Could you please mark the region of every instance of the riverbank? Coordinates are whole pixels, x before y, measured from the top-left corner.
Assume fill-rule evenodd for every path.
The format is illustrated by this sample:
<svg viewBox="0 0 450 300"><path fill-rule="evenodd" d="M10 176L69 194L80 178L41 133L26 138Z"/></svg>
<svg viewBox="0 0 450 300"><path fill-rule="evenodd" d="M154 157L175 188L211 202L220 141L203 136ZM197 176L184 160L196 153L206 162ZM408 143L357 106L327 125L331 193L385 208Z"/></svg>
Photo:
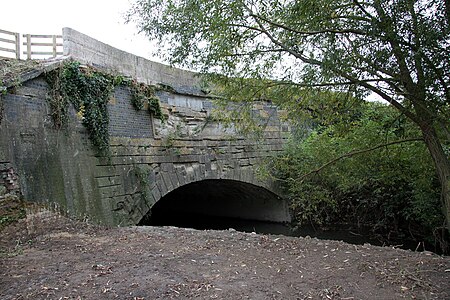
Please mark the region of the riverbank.
<svg viewBox="0 0 450 300"><path fill-rule="evenodd" d="M1 232L0 285L0 299L9 299L226 299L443 299L450 299L450 257L442 257L429 252L415 252L368 245L352 245L345 242L236 232L232 230L198 230L162 227L106 228L75 221L44 210L30 213L26 218L8 226Z"/></svg>

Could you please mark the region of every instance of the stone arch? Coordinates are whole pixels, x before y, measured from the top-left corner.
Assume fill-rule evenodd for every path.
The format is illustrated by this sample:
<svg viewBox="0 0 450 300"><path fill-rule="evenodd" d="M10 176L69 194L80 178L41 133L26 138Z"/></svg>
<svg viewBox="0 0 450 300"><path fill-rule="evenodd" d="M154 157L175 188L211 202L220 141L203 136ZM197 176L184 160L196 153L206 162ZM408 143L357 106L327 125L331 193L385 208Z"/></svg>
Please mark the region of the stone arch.
<svg viewBox="0 0 450 300"><path fill-rule="evenodd" d="M270 182L262 182L255 178L253 169L247 168L219 169L219 168L208 169L200 164L191 164L189 165L162 166L161 171L156 177L156 183L152 189L152 203L146 203L147 210L141 212L143 218L150 213L154 206L158 207L162 205L160 200L171 201L172 206L180 207L179 211L183 211L192 213L207 214L214 216L277 222L290 222L290 216L287 202L281 197L275 185Z"/></svg>
<svg viewBox="0 0 450 300"><path fill-rule="evenodd" d="M151 199L141 206L146 208L141 210L141 219L150 213L154 205L158 205L159 201L169 196L176 196L181 198L187 195L198 198L192 205L191 209L201 213L209 213L219 216L277 222L290 222L290 216L287 202L280 195L279 190L273 182L268 181L262 182L257 179L252 168L243 168L237 167L229 168L209 163L194 163L187 164L173 164L161 165L159 173L155 175L155 183L151 189ZM202 189L203 194L196 194L195 188ZM207 197L216 198L216 202L211 202ZM209 210L201 209L205 205ZM186 205L181 209L187 209Z"/></svg>

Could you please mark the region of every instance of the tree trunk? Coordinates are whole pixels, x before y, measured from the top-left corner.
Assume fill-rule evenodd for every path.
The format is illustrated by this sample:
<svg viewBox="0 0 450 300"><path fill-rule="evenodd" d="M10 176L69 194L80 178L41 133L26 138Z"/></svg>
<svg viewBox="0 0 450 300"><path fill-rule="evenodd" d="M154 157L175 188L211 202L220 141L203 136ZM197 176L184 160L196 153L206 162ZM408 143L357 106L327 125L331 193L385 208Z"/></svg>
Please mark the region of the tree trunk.
<svg viewBox="0 0 450 300"><path fill-rule="evenodd" d="M447 156L444 151L434 128L428 123L424 122L420 126L424 139L426 145L433 159L436 169L439 180L441 184L441 198L443 214L444 214L446 222L446 226L450 233L450 162Z"/></svg>

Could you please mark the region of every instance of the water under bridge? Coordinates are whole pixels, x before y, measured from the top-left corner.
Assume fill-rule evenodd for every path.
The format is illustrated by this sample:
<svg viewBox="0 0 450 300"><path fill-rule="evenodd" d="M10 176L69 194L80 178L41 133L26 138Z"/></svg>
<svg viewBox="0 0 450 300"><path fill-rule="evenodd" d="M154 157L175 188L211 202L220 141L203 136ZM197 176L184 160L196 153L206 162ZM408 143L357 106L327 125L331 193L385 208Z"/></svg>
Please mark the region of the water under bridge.
<svg viewBox="0 0 450 300"><path fill-rule="evenodd" d="M194 73L173 68L135 56L109 46L69 28L64 28L63 33L64 57L45 63L45 68L37 69L22 75L18 87L9 90L1 97L0 138L0 184L12 192L20 192L28 201L53 203L74 215L86 217L100 223L112 225L127 225L145 223L153 213L162 212L180 217L202 215L279 222L290 221L288 206L275 182L257 177L254 172L261 160L282 150L289 126L280 122L278 109L266 103L255 103L254 112L266 120L264 139L257 141L240 136L210 118L213 105L210 99L198 88L198 79ZM49 88L42 75L44 71L54 68L68 57L99 69L127 75L147 84L163 84L171 88L157 93L168 121L161 122L145 110L137 111L130 102L130 89L125 86L116 87L108 106L110 145L110 159L99 157L93 148L87 132L75 110L71 108L68 127L60 130L54 128L47 99Z"/></svg>

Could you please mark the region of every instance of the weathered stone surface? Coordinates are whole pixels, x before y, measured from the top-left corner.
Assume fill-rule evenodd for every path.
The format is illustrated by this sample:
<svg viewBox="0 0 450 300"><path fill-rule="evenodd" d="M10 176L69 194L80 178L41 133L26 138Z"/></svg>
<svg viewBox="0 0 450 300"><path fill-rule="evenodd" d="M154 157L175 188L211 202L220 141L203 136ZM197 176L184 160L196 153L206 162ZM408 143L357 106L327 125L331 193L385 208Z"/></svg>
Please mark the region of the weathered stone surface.
<svg viewBox="0 0 450 300"><path fill-rule="evenodd" d="M92 65L105 70L114 70L125 75L136 78L140 81L150 84L162 83L170 85L183 92L200 93L199 89L195 88L199 79L194 76L194 73L170 67L160 63L149 61L145 59L112 47L70 28L63 28L63 43L64 55L72 57L84 63Z"/></svg>
<svg viewBox="0 0 450 300"><path fill-rule="evenodd" d="M257 195L257 189L279 194L279 190L273 182L255 179L254 170L263 158L274 154L282 149L284 138L281 131L286 131L286 124L282 124L276 116L276 107L259 103L254 107L259 116L268 118L268 129L263 140L259 142L236 135L233 131L208 119L214 106L196 87L198 80L193 73L175 69L139 58L101 43L70 29L64 29L65 52L78 60L107 70L112 69L148 83L164 83L172 86L175 92L157 92L169 118L163 123L151 116L147 110L137 111L131 106L129 88L117 87L108 106L110 121L109 127L111 150L109 159L96 157L91 145L87 132L71 107L68 128L61 130L54 129L47 100L48 86L41 77L30 77L18 87L15 94L8 93L2 97L4 110L0 131L0 187L6 186L4 173L7 167L12 167L17 175L16 183L26 200L39 202L52 202L74 215L87 216L94 221L114 225L136 224L163 196L186 185L213 179L226 179L253 185L252 195ZM277 212L276 220L289 220L289 214L283 208L283 212ZM242 188L248 185L235 185Z"/></svg>

